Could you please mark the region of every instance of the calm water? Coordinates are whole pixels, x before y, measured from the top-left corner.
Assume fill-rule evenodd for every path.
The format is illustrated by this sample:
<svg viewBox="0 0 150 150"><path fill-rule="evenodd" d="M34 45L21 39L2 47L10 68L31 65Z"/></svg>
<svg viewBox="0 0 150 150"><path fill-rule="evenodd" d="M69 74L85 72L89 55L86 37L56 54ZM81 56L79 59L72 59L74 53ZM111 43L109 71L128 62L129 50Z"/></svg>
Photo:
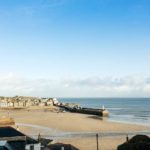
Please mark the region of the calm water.
<svg viewBox="0 0 150 150"><path fill-rule="evenodd" d="M103 105L109 110L110 114L109 120L111 121L124 122L129 123L146 125L150 126L150 98L59 98L57 99L61 102L70 103L76 103L80 104L81 107L88 107L101 108Z"/></svg>

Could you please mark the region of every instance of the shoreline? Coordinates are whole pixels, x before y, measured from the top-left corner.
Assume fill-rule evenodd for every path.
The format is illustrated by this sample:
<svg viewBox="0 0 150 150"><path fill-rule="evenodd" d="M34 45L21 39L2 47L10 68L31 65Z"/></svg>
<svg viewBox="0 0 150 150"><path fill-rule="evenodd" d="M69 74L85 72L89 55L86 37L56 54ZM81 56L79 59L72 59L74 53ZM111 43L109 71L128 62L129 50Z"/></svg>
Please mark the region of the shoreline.
<svg viewBox="0 0 150 150"><path fill-rule="evenodd" d="M150 131L150 126L147 126L143 124L138 124L115 121L109 120L109 118L105 118L101 120L101 118L97 116L81 114L77 113L64 112L66 113L60 112L56 112L36 110L34 108L33 112L31 109L29 112L24 110L12 112L13 115L10 115L17 121L15 122L24 123L29 123L43 126L50 127L54 129L59 129L62 131L76 132L79 131L114 131L118 131L117 127L121 128L120 129L120 130L131 131L137 131L141 129L149 129ZM77 122L79 126L74 125L71 121L74 121L76 124ZM43 116L43 118L39 117L42 116ZM114 127L114 128L112 127L113 125ZM33 114L33 119L32 117ZM60 124L61 121L61 126Z"/></svg>
<svg viewBox="0 0 150 150"><path fill-rule="evenodd" d="M108 119L109 122L119 123L131 125L142 126L146 127L150 127L150 125L146 123L142 124L142 123L133 122L125 121L118 121L120 120L116 121L118 120Z"/></svg>
<svg viewBox="0 0 150 150"><path fill-rule="evenodd" d="M58 123L59 119L64 119L66 120L66 124L65 122L64 125L69 123L68 122L70 121L69 119L75 119L73 120L77 121L82 124L86 121L88 123L95 122L92 124L98 123L102 124L106 123L112 125L122 125L126 126L127 125L137 127L149 128L150 130L150 125L139 123L130 122L126 121L113 120L109 118L105 117L103 118L98 116L92 115L82 114L78 113L64 112L59 112L59 109L56 107L44 107L36 108L38 107L34 107L29 109L13 110L4 110L0 109L1 115L2 116L6 116L8 115L16 120L16 122L23 123L32 123L31 119L33 114L34 114L33 118L36 118L36 122L39 126L40 124L43 125L40 120L47 119L45 118L47 115L48 119L55 121L54 120ZM49 126L52 125L53 128L53 124L46 122L46 124L44 124ZM43 119L38 117L42 115L43 117ZM70 118L68 119L67 117L69 117ZM78 128L79 130L81 129L79 128ZM56 126L57 128L57 123ZM91 126L90 124L89 126ZM85 131L84 129L83 131ZM61 130L61 127L60 128ZM67 130L68 132L68 129ZM82 132L82 129L81 130ZM93 129L92 130L93 132Z"/></svg>

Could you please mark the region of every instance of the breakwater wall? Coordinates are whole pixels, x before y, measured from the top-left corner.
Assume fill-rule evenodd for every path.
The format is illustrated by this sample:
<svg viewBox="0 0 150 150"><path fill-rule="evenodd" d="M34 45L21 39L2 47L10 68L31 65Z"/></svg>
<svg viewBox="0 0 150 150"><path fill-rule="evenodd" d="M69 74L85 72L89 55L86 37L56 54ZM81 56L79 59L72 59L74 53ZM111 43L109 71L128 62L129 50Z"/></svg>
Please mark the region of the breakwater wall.
<svg viewBox="0 0 150 150"><path fill-rule="evenodd" d="M109 114L108 110L104 109L99 109L91 108L87 108L75 107L71 107L62 105L58 107L64 108L66 111L67 111L75 113L80 113L84 114L97 115L103 117L108 117L109 115Z"/></svg>

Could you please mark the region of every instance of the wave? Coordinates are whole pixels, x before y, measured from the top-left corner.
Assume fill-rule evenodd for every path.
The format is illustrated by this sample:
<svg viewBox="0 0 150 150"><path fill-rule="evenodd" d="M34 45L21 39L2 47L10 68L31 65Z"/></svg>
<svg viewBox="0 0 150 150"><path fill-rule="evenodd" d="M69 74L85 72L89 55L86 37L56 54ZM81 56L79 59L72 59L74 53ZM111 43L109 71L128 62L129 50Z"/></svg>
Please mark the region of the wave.
<svg viewBox="0 0 150 150"><path fill-rule="evenodd" d="M105 109L112 110L124 110L128 108L121 108L117 107L115 108L107 108Z"/></svg>

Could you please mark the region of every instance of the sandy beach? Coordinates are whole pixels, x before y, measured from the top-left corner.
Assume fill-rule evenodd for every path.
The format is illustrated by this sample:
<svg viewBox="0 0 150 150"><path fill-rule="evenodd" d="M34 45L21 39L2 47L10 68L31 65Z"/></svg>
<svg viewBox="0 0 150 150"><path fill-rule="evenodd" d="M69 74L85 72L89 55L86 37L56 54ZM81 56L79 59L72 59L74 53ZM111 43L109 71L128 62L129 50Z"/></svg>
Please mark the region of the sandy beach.
<svg viewBox="0 0 150 150"><path fill-rule="evenodd" d="M107 119L102 119L98 117L94 116L74 113L64 112L58 112L57 108L54 108L56 107L44 109L46 108L43 108L39 109L35 107L31 109L17 110L9 110L9 116L15 119L16 125L14 127L19 126L20 131L24 132L25 134L33 136L37 136L40 132L40 135L44 137L48 137L54 139L54 142L60 142L72 144L81 150L92 150L96 149L96 139L95 134L99 132L99 145L101 150L113 150L117 149L117 145L118 145L124 142L128 133L150 131L150 126L133 125L120 123L111 122L106 118ZM0 110L1 116L6 116L8 115L8 111L4 110ZM120 136L109 135L109 133L121 133ZM129 135L130 138L133 135Z"/></svg>

